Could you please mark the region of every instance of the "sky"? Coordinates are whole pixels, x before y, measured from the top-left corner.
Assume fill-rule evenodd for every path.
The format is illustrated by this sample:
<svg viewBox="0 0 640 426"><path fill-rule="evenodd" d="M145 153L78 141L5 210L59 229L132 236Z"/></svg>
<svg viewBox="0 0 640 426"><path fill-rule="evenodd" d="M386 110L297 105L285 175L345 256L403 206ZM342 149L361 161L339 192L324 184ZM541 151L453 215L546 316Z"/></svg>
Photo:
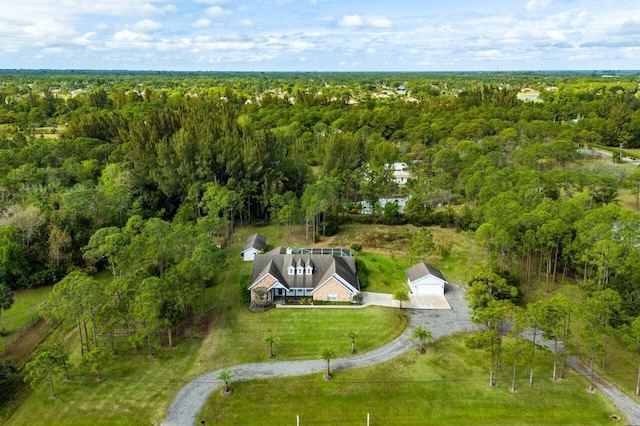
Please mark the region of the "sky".
<svg viewBox="0 0 640 426"><path fill-rule="evenodd" d="M101 0L0 0L0 69L78 69L196 71L491 71L544 70L607 70L640 69L640 0L445 0Z"/></svg>

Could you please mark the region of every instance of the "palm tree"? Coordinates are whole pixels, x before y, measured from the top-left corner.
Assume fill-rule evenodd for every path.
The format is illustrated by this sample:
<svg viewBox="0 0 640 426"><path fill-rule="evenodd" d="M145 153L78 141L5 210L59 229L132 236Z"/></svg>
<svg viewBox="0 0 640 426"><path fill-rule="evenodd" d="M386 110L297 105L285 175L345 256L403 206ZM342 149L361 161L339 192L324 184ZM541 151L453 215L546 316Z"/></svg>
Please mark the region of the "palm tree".
<svg viewBox="0 0 640 426"><path fill-rule="evenodd" d="M356 339L358 336L356 332L352 330L350 330L347 335L350 340L351 338L351 349L350 353L354 355L357 351L355 347L356 343Z"/></svg>
<svg viewBox="0 0 640 426"><path fill-rule="evenodd" d="M14 304L13 294L12 290L8 286L4 284L0 284L0 316L3 310L7 310Z"/></svg>
<svg viewBox="0 0 640 426"><path fill-rule="evenodd" d="M224 383L223 395L228 396L232 392L232 388L230 388L229 383L231 381L234 376L233 372L229 369L223 369L225 370L221 370L217 377L217 379L223 381Z"/></svg>
<svg viewBox="0 0 640 426"><path fill-rule="evenodd" d="M327 370L325 375L324 376L325 380L330 380L332 379L332 375L330 371L330 362L331 360L336 358L336 354L335 350L331 349L326 349L321 353L322 357L327 363Z"/></svg>
<svg viewBox="0 0 640 426"><path fill-rule="evenodd" d="M269 344L270 348L270 358L274 358L275 356L273 352L273 345L278 343L279 341L279 337L277 337L271 334L270 334L264 339L265 343Z"/></svg>
<svg viewBox="0 0 640 426"><path fill-rule="evenodd" d="M408 302L410 301L410 297L407 291L402 289L397 289L393 294L393 299L399 302L399 309L402 309L402 303L404 302Z"/></svg>
<svg viewBox="0 0 640 426"><path fill-rule="evenodd" d="M425 344L431 342L433 339L433 333L428 329L420 325L415 328L412 332L411 337L412 340L419 340L419 347L418 351L422 354L426 353Z"/></svg>

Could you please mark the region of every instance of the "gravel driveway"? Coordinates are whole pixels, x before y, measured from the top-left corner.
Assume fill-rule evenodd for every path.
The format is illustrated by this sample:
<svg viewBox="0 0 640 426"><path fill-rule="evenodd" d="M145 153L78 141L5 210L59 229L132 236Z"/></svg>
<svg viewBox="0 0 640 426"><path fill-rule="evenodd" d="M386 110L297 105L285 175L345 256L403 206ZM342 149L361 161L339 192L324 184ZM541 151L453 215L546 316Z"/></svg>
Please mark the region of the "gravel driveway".
<svg viewBox="0 0 640 426"><path fill-rule="evenodd" d="M446 297L452 309L438 310L412 310L410 316L410 326L397 338L386 345L361 355L339 358L332 362L332 370L336 371L375 365L390 360L407 352L414 346L410 339L411 332L419 324L432 330L435 339L458 332L473 331L475 327L468 313L468 306L463 297L464 291L460 286L450 285L447 289ZM195 424L199 413L212 391L222 386L223 382L219 381L217 377L221 370L216 370L197 377L182 388L172 403L162 425L169 426L190 426ZM245 364L228 368L234 373L235 381L241 381L313 374L325 371L326 365L324 360L291 361ZM597 379L595 385L615 403L631 424L640 424L640 408L634 400L601 378ZM570 359L570 365L585 376L585 367L576 359Z"/></svg>

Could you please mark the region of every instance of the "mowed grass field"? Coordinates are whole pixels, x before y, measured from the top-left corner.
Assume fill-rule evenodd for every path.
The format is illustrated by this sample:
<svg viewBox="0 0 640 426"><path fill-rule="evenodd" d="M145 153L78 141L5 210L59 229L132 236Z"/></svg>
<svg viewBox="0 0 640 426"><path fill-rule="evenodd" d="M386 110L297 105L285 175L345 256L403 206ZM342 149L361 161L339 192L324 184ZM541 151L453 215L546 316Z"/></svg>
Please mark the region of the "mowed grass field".
<svg viewBox="0 0 640 426"><path fill-rule="evenodd" d="M334 379L329 382L324 381L321 374L272 380L261 380L231 383L234 393L229 397L223 397L217 390L212 393L199 418L209 424L248 425L274 425L295 424L296 416L300 416L300 425L363 425L369 413L372 425L401 425L502 424L597 425L612 424L611 415L621 415L601 392L586 393L587 380L568 370L565 380L554 382L549 379L552 363L551 354L538 352L536 374L540 375L531 387L527 385L528 369L520 366L515 393L511 392L511 367L498 372L498 387L488 387L488 356L484 351L465 349L462 336L453 336L441 340L428 347L427 355L420 355L413 351L386 363L372 367L334 372Z"/></svg>
<svg viewBox="0 0 640 426"><path fill-rule="evenodd" d="M308 246L303 227L295 228L294 233L276 240L276 226L261 227L238 227L231 246L226 249L228 266L221 270L206 296L211 306L209 326L198 336L187 339L177 336L174 349L156 348L154 357L148 358L144 348L135 354L123 338L118 343L120 351L114 364L104 371L105 381L96 382L95 376L77 367L80 357L76 331L71 328L64 339L72 353L72 381L64 382L59 374L55 381L57 398L50 401L48 384L44 383L32 391L7 424L12 425L122 425L159 424L177 392L190 380L205 372L227 366L253 362L269 362L269 348L263 339L270 333L281 339L274 349L276 360L318 358L322 348L335 348L338 356L347 356L351 345L346 332L357 331L359 354L380 346L400 335L408 323L405 312L392 308L305 310L274 309L263 313L251 313L240 301L240 283L251 271L252 262L243 262L239 255L245 237L256 231L268 235L269 249L281 244L296 247ZM413 352L377 367L336 372L333 382L325 382L320 375L269 381L234 383L236 394L224 399L214 392L203 416L209 424L290 424L299 413L303 424L364 424L366 411L372 414L372 424L528 424L532 423L563 424L602 424L611 422L607 416L618 412L599 394L587 394L585 379L570 376L559 384L540 378L532 389L526 386L526 374L523 370L518 393L510 394L507 369L500 372L499 386L494 389L487 388L486 353L465 349L460 337L436 342L423 357ZM361 253L375 282L389 281L388 292L405 283L404 268L413 262L400 247L392 254L384 255L382 245L403 243L380 239L380 245L372 244ZM435 228L431 231L454 241L449 258L432 260L452 282L467 282L474 256L479 259L466 235ZM352 234L340 243L342 234L315 245L349 247L348 241L372 230L364 225L348 225L343 230ZM550 376L550 354L540 355L540 374ZM393 227L384 232L411 236L412 227ZM108 273L100 273L97 280L103 283L109 279ZM109 345L105 336L101 344Z"/></svg>
<svg viewBox="0 0 640 426"><path fill-rule="evenodd" d="M156 349L154 358L147 357L146 348L134 353L123 338L117 342L120 352L113 365L104 371L106 380L96 383L95 376L77 367L80 357L77 333L71 328L67 336L67 344L72 353L72 381L63 382L60 374L55 381L57 398L50 401L48 383L43 383L32 392L6 424L13 425L31 424L36 425L124 425L157 424L161 421L173 398L183 385L200 374L221 367L245 363L269 361L269 348L263 339L270 333L281 339L274 349L276 360L319 358L321 350L327 347L335 348L339 356L346 356L350 350L349 329L358 332L358 349L360 353L376 348L394 339L407 327L406 314L395 309L373 307L360 309L311 309L299 310L275 309L260 313L252 313L240 302L240 281L242 276L250 273L252 262L242 262L239 255L244 238L227 249L229 265L219 273L214 286L207 290L207 298L212 304L210 329L202 336L189 339L178 337L172 349L162 348ZM240 228L238 234L249 234L253 231L272 233L274 229L254 229ZM108 279L108 274L100 273L97 280L103 282ZM107 337L103 337L102 344L108 345Z"/></svg>
<svg viewBox="0 0 640 426"><path fill-rule="evenodd" d="M17 291L14 294L14 302L10 309L3 311L0 317L0 330L5 330L0 336L0 353L12 342L18 338L21 330L26 330L26 327L33 322L34 318L38 318L38 305L47 299L52 287L43 287L39 288Z"/></svg>

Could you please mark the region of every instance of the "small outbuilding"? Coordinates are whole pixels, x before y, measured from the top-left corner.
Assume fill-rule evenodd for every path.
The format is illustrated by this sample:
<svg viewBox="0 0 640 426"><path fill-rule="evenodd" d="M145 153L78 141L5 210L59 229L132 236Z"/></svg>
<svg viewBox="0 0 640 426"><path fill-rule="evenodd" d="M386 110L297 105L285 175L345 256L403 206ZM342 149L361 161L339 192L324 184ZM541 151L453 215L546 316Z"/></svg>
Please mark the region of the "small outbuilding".
<svg viewBox="0 0 640 426"><path fill-rule="evenodd" d="M253 261L258 253L264 252L266 248L266 236L257 233L248 237L246 241L242 251L240 253L244 261Z"/></svg>
<svg viewBox="0 0 640 426"><path fill-rule="evenodd" d="M416 295L438 295L443 296L445 291L445 285L447 282L441 271L437 268L422 262L406 270L407 281L412 293Z"/></svg>

